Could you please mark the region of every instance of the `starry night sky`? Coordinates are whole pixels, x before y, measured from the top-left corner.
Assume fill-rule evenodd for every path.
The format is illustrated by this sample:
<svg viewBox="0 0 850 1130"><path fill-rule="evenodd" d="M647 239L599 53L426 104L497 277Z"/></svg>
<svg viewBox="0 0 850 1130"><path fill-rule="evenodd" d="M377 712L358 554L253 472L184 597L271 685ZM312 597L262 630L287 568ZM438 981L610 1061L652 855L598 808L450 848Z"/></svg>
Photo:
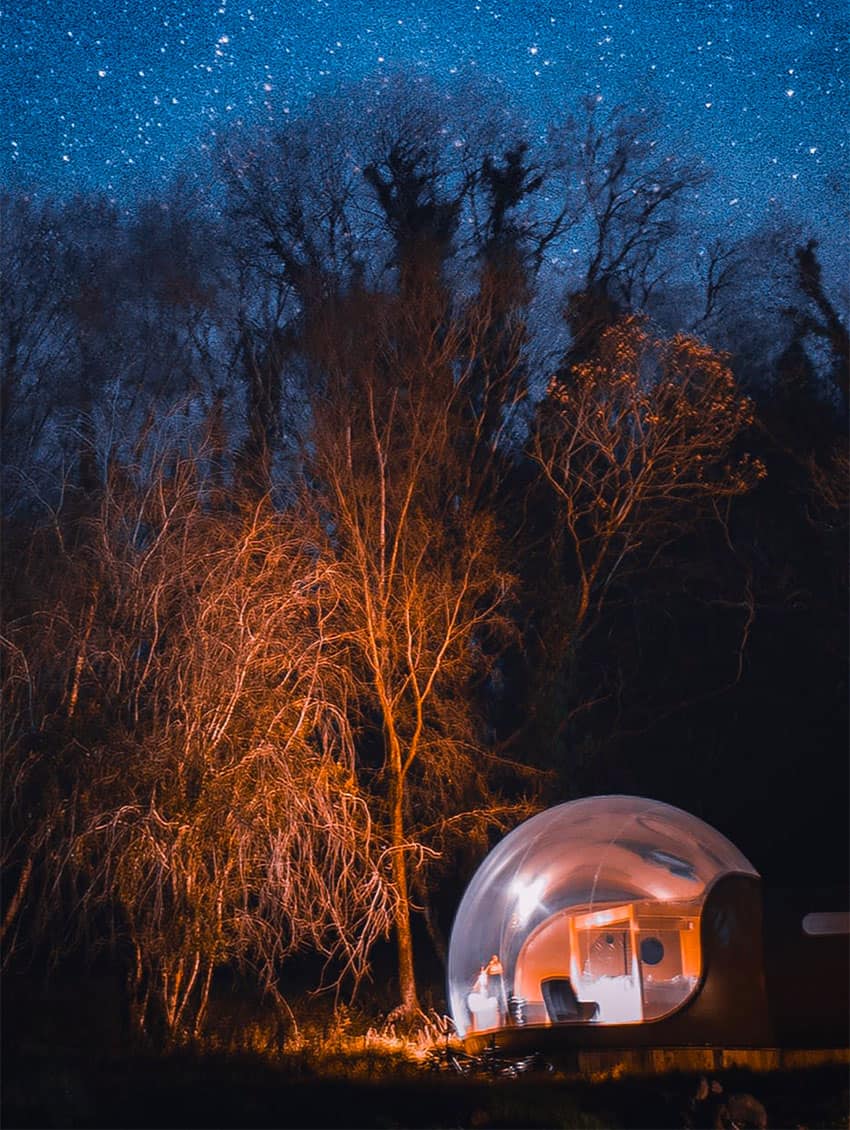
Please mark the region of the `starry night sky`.
<svg viewBox="0 0 850 1130"><path fill-rule="evenodd" d="M5 180L62 195L79 190L101 189L120 201L155 188L232 122L257 122L296 112L311 95L398 70L424 71L439 83L473 74L500 90L541 134L547 122L564 117L583 93L601 94L606 102L656 103L671 137L704 159L715 174L702 196L707 221L720 232L756 224L771 211L784 211L826 241L829 256L841 253L847 216L848 9L845 0L623 0L547 3L538 0L268 0L183 3L13 0L4 21Z"/></svg>

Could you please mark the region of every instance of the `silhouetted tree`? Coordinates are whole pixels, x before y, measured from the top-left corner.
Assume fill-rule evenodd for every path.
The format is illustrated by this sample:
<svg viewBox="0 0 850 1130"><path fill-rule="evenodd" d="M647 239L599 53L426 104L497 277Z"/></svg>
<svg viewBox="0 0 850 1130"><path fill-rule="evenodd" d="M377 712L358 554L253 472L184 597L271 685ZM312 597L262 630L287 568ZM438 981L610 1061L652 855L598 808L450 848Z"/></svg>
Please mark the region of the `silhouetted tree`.
<svg viewBox="0 0 850 1130"><path fill-rule="evenodd" d="M811 335L827 343L830 353L830 360L826 372L837 394L840 410L846 415L850 393L850 335L825 291L822 276L822 269L817 256L817 240L811 239L803 246L796 247L795 256L798 284L801 292L813 309L791 312L802 335Z"/></svg>
<svg viewBox="0 0 850 1130"><path fill-rule="evenodd" d="M671 243L677 231L679 209L708 176L694 159L667 151L659 144L660 115L656 112L617 106L605 115L601 97L584 98L582 115L551 131L550 141L555 153L554 160L562 165L577 197L571 207L582 233L587 229L589 250L583 281L568 297L566 316L572 337L570 361L584 360L594 352L605 329L623 315L642 311L672 266Z"/></svg>

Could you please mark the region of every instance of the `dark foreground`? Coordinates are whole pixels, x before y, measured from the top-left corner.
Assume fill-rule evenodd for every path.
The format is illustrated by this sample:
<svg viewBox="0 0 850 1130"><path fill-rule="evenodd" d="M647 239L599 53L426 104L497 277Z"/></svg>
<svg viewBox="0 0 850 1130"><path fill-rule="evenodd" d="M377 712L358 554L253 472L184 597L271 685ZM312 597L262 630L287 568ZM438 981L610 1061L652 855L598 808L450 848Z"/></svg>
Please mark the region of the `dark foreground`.
<svg viewBox="0 0 850 1130"><path fill-rule="evenodd" d="M179 1053L168 1056L88 1054L56 1056L48 1049L18 1049L4 1044L2 1124L8 1130L17 1127L463 1127L681 1127L687 1125L714 1125L710 1107L688 1114L688 1099L695 1093L697 1076L677 1074L649 1079L625 1078L594 1081L549 1075L490 1080L434 1075L400 1062L395 1066L384 1057L359 1057L350 1066L355 1077L346 1078L341 1062L329 1062L327 1076L296 1056L274 1065L254 1057ZM791 1072L722 1072L717 1077L728 1091L749 1091L765 1105L770 1127L848 1127L848 1083L846 1067L823 1067Z"/></svg>
<svg viewBox="0 0 850 1130"><path fill-rule="evenodd" d="M226 998L228 1022L217 1020L219 1051L176 1051L165 1055L141 1048L129 1039L117 982L80 976L54 981L48 991L28 979L5 977L2 1000L2 1080L0 1123L4 1130L29 1127L50 1128L397 1128L657 1128L715 1125L712 1103L688 1110L700 1077L696 1072L650 1077L590 1078L535 1070L514 1079L428 1070L378 1038L373 1044L355 1034L366 1031L367 1020L340 1025L339 1011L317 1020L322 1001L310 997L313 1023L300 1050L279 1054L280 1040L263 1043L272 1027L262 1020L262 1009L237 995ZM823 1066L791 1071L756 1072L731 1068L712 1075L729 1092L750 1092L766 1107L770 1128L848 1128L850 1121L847 1066Z"/></svg>

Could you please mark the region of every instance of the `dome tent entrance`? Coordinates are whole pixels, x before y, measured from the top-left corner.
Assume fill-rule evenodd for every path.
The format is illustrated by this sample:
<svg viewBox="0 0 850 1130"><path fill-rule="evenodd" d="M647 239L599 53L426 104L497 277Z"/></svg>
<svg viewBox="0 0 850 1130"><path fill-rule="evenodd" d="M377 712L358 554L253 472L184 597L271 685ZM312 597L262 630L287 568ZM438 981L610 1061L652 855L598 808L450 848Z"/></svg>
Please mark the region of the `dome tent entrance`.
<svg viewBox="0 0 850 1130"><path fill-rule="evenodd" d="M696 993L703 970L702 911L710 892L723 876L742 875L758 882L758 872L726 837L696 817L662 802L627 796L601 796L569 802L536 815L516 828L491 851L475 874L461 902L452 931L448 969L449 1006L460 1036L537 1025L609 1026L656 1020L678 1010Z"/></svg>

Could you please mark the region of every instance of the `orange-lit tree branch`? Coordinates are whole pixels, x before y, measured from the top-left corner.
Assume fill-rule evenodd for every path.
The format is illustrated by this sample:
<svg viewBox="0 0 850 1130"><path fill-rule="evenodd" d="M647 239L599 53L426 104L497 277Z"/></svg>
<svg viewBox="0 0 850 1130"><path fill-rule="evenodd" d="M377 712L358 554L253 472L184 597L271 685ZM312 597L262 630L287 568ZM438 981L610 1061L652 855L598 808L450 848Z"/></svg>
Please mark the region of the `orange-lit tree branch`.
<svg viewBox="0 0 850 1130"><path fill-rule="evenodd" d="M702 502L747 492L764 473L761 463L735 451L736 441L752 421L752 404L738 390L725 358L694 338L679 334L668 341L656 339L642 320L632 316L604 332L597 356L552 380L532 452L555 494L576 578L575 635L580 636L592 611L598 608L625 561L640 548L650 549L671 537L699 513Z"/></svg>
<svg viewBox="0 0 850 1130"><path fill-rule="evenodd" d="M306 946L327 956L330 980L363 975L373 941L391 927L394 896L368 805L357 785L346 708L347 675L335 660L329 624L334 612L333 563L317 557L296 516L276 513L265 503L218 505L210 482L208 450L159 448L149 434L134 465L114 466L79 552L69 552L63 594L32 623L19 625L19 648L48 650L64 636L74 643L55 684L73 687L77 709L60 711L63 768L71 790L45 809L42 834L34 828L30 845L42 854L41 889L70 895L77 925L92 924L105 908L135 955L130 994L139 1026L160 1025L172 1040L202 1025L213 971L232 962L254 970L264 988L274 993L281 961ZM96 591L97 614L73 618L74 592Z"/></svg>
<svg viewBox="0 0 850 1130"><path fill-rule="evenodd" d="M360 758L361 779L368 784L392 854L402 1011L411 1013L417 1006L411 927L413 862L440 849L448 835L501 823L528 808L504 803L493 784L505 765L483 755L473 706L475 681L487 670L484 636L506 631L505 611L514 581L500 563L499 537L494 518L468 483L468 461L476 427L468 411L466 379L472 366L457 363L474 335L447 316L437 289L423 289L420 308L415 297L354 296L344 309L328 312L320 355L327 382L323 397L316 401L310 468L318 487L314 524L317 539L336 560L332 581L339 603L330 621L346 644L364 729L370 718L378 720L380 753Z"/></svg>

